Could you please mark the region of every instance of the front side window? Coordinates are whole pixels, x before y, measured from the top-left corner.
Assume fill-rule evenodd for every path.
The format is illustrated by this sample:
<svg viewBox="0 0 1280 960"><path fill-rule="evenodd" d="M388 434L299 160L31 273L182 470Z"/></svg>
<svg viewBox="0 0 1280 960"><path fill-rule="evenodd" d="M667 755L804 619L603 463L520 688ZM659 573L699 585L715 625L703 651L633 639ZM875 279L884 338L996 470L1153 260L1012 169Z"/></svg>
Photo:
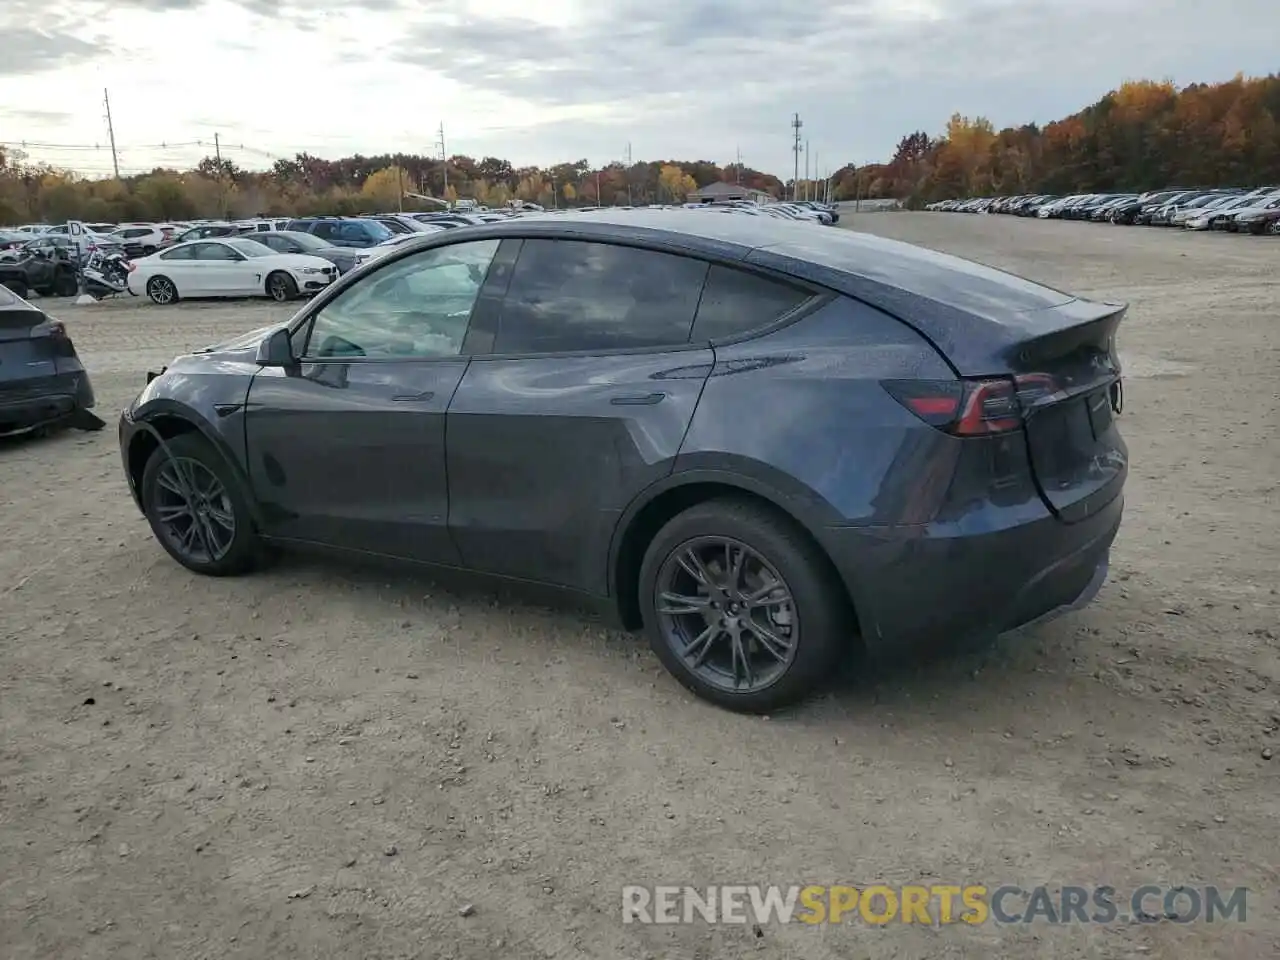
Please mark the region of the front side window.
<svg viewBox="0 0 1280 960"><path fill-rule="evenodd" d="M494 351L498 353L528 353L617 350L686 345L709 264L690 258L632 247L580 241L524 240L503 305Z"/></svg>
<svg viewBox="0 0 1280 960"><path fill-rule="evenodd" d="M221 243L199 243L193 246L195 261L232 261L242 259L233 250Z"/></svg>
<svg viewBox="0 0 1280 960"><path fill-rule="evenodd" d="M304 356L305 360L367 358L427 358L460 356L472 311L500 241L492 239L433 248L396 261L361 279L323 307L314 317Z"/></svg>
<svg viewBox="0 0 1280 960"><path fill-rule="evenodd" d="M272 255L272 250L256 238L238 238L228 241L226 245L246 257L254 258Z"/></svg>

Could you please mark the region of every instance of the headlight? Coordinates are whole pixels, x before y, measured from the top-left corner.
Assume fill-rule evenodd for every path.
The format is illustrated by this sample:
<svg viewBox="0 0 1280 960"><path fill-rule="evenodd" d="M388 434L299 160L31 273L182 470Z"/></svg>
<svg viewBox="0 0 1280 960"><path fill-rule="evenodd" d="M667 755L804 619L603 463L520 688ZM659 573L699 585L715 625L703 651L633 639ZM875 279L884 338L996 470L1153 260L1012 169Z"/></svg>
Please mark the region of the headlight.
<svg viewBox="0 0 1280 960"><path fill-rule="evenodd" d="M309 267L296 268L298 273L306 275L319 275L326 272L325 268Z"/></svg>

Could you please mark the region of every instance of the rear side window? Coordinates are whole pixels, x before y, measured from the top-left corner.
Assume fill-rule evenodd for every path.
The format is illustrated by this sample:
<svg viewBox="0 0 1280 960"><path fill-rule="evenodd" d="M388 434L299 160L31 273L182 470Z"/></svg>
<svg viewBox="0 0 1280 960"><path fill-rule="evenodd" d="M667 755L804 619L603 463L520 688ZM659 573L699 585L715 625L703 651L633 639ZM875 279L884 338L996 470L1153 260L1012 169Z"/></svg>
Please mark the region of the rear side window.
<svg viewBox="0 0 1280 960"><path fill-rule="evenodd" d="M735 269L714 265L710 269L691 336L694 341L716 340L739 336L769 325L810 298L810 293L787 284Z"/></svg>
<svg viewBox="0 0 1280 960"><path fill-rule="evenodd" d="M703 261L654 251L615 245L570 240L525 240L514 268L502 309L494 353L534 353L596 350L604 351L686 345L708 267Z"/></svg>
<svg viewBox="0 0 1280 960"><path fill-rule="evenodd" d="M166 252L160 255L160 259L168 261L171 260L189 260L194 259L194 252L195 248L192 246L181 246L173 248Z"/></svg>

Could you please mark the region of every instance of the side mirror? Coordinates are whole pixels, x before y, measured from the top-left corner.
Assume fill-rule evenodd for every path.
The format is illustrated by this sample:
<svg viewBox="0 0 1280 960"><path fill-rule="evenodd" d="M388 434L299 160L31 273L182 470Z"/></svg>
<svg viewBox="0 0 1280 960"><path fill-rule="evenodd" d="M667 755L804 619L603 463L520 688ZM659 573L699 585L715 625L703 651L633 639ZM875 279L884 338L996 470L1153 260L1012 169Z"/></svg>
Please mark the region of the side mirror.
<svg viewBox="0 0 1280 960"><path fill-rule="evenodd" d="M293 356L289 328L280 328L271 333L259 346L256 359L259 365L267 367L291 367L297 365L297 359Z"/></svg>

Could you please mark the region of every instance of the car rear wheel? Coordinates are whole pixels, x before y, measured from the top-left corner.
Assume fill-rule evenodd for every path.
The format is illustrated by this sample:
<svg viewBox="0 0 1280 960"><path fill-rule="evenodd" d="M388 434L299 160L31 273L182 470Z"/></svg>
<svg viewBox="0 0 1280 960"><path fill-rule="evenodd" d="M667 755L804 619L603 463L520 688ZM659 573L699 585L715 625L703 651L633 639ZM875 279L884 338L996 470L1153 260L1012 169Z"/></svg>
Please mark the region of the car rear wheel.
<svg viewBox="0 0 1280 960"><path fill-rule="evenodd" d="M167 305L178 301L178 292L176 286L169 278L162 276L155 276L148 280L146 287L146 291L151 300L158 305Z"/></svg>
<svg viewBox="0 0 1280 960"><path fill-rule="evenodd" d="M141 494L144 511L157 540L174 559L192 571L213 576L232 575L250 570L258 557L257 540L247 499L229 464L206 439L193 432L176 436L157 448L149 459L142 475Z"/></svg>
<svg viewBox="0 0 1280 960"><path fill-rule="evenodd" d="M277 270L269 275L266 282L266 292L275 302L284 302L294 299L298 294L298 287L296 281L288 274Z"/></svg>
<svg viewBox="0 0 1280 960"><path fill-rule="evenodd" d="M694 506L672 519L651 542L641 567L639 593L645 627L656 655L681 684L697 695L732 710L759 713L779 708L814 693L830 674L838 656L853 639L852 621L844 593L817 547L788 520L754 504L735 500L717 500Z"/></svg>
<svg viewBox="0 0 1280 960"><path fill-rule="evenodd" d="M63 271L58 274L56 278L53 292L56 297L68 297L75 296L80 288L75 274L69 271Z"/></svg>

